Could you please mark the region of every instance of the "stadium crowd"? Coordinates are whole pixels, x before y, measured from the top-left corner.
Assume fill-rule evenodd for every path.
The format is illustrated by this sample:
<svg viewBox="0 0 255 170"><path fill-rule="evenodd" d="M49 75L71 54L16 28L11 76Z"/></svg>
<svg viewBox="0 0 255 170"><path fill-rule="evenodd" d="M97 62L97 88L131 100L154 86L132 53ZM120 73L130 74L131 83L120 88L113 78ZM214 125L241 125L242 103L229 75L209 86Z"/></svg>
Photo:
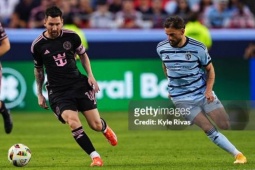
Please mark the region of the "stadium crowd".
<svg viewBox="0 0 255 170"><path fill-rule="evenodd" d="M162 25L165 18L170 15L179 15L189 22L189 17L192 12L197 12L199 15L199 21L207 27L210 28L255 28L255 21L254 17L255 11L255 1L247 0L0 0L0 22L7 28L43 28L44 10L51 5L57 5L64 13L64 22L70 24L74 24L78 27L83 28L124 29L141 29L162 28Z"/></svg>

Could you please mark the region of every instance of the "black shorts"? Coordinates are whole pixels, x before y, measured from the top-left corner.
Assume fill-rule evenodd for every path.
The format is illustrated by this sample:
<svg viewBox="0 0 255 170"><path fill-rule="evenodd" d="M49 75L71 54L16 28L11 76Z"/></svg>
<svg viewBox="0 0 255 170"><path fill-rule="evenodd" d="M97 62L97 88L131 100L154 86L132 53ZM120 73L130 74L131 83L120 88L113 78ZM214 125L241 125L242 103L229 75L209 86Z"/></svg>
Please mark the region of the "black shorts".
<svg viewBox="0 0 255 170"><path fill-rule="evenodd" d="M71 87L65 90L61 91L54 92L54 89L49 95L49 100L50 106L53 111L58 118L62 123L65 123L61 115L63 111L68 110L79 111L81 112L97 108L95 94L92 88L88 83L87 79L83 80L85 81L79 81ZM50 91L49 87L48 92Z"/></svg>

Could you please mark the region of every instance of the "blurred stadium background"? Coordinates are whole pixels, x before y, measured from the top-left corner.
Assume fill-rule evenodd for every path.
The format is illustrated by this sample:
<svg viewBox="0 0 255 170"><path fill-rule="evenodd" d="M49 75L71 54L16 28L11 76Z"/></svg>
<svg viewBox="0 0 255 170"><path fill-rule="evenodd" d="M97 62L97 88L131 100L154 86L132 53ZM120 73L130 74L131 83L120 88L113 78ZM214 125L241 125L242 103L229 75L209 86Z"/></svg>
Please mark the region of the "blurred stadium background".
<svg viewBox="0 0 255 170"><path fill-rule="evenodd" d="M10 109L20 111L34 111L38 110L36 99L32 57L30 53L30 48L32 41L43 32L43 11L52 4L58 5L64 13L65 26L80 31L92 63L95 76L101 86L101 92L97 95L100 111L126 111L130 100L161 99L167 99L166 81L162 72L160 61L155 49L159 41L166 39L164 31L161 27L165 17L174 14L181 15L188 23L192 20L193 12L198 13L197 21L206 26L210 33L212 44L208 48L216 69L216 76L215 91L221 100L235 100L250 101L255 99L254 80L254 64L252 43L255 43L255 27L254 12L255 4L250 1L232 0L138 0L62 0L13 0L0 3L0 20L4 26L11 42L12 49L2 58L4 75L2 80L1 99L5 101ZM118 27L104 27L92 23L106 23L102 16L104 12L110 12L113 16L110 21L116 24L123 23ZM244 58L246 49L250 47L250 55ZM199 37L199 31L190 33L195 37ZM155 8L164 13L156 15ZM132 14L133 18L125 18L127 14ZM151 27L142 27L150 22ZM160 27L154 27L155 22L159 23ZM129 23L133 23L133 27L128 27ZM216 21L220 25L213 25ZM235 26L227 24L233 22ZM197 25L193 30L199 29ZM162 18L152 18L157 16ZM207 35L203 33L202 37Z"/></svg>
<svg viewBox="0 0 255 170"><path fill-rule="evenodd" d="M130 100L158 100L167 99L167 83L161 68L161 62L155 50L158 42L165 38L164 30L84 30L89 44L89 48L87 52L90 57L95 76L100 85L101 91L97 94L98 104L100 111L127 111ZM243 55L245 48L255 38L255 34L253 30L231 30L221 29L219 30L211 30L213 44L210 51L216 71L216 78L215 89L216 93L221 100L249 101L254 100L254 59L244 60ZM41 111L41 107L38 107L35 87L35 82L33 72L33 61L30 52L31 43L35 37L39 35L42 30L6 29L11 42L12 48L2 59L3 71L1 99L5 101L10 109L14 111ZM78 62L79 68L81 68L79 61Z"/></svg>
<svg viewBox="0 0 255 170"><path fill-rule="evenodd" d="M106 146L96 143L109 157L118 154L125 158L120 163L108 158L110 164L116 164L122 169L133 167L139 169L157 168L161 169L168 168L168 154L163 154L160 163L154 153L162 154L161 150L171 150L174 154L170 156L171 161L176 160L172 163L173 169L178 169L179 164L185 164L186 168L208 169L208 163L212 165L216 161L223 160L231 164L230 160L221 155L222 151L218 150L214 153L214 148L210 145L214 157L209 157L205 149L199 153L192 151L193 145L187 146L185 142L181 143L183 136L196 141L206 149L210 144L202 133L196 132L183 131L184 136L174 131L169 132L157 132L153 134L149 132L128 131L128 109L130 100L154 100L158 101L167 100L167 84L161 66L161 62L156 52L157 43L166 38L164 30L159 28L113 29L81 28L88 43L88 53L90 57L94 75L98 82L101 90L97 95L99 110L115 128L122 144L118 146L123 150L113 150L104 151ZM52 115L42 115L52 112L43 110L38 106L37 101L33 68L33 61L30 51L31 42L44 30L40 28L19 28L5 27L11 42L11 49L1 60L3 67L1 98L12 111L14 119L14 132L9 136L5 136L2 131L1 153L0 157L4 159L7 148L17 141L22 141L36 151L38 156L45 157L46 167L63 166L62 161L68 159L69 155L60 160L60 165L54 165L54 158L48 160L47 154L40 153L41 149L54 151L58 155L60 149L58 145L49 146L53 139L52 128L61 128L57 133L61 134L67 129L62 129ZM209 28L212 39L212 45L209 51L213 60L216 72L215 90L218 97L225 103L231 117L232 128L236 130L255 130L254 117L255 83L255 58L244 58L245 49L255 42L255 28L223 28ZM244 153L250 152L252 143L245 142L254 140L252 131L236 132L224 132L241 148L245 148ZM70 146L65 146L73 152L72 148L78 148L65 131L66 136L56 135L56 143L63 141L63 138L70 141ZM134 142L131 138L141 145L133 146L129 150L126 146ZM182 145L185 149L191 152L187 154L181 151L181 146L177 146L176 141ZM164 147L158 148L154 143L160 141L164 142ZM223 170L226 164L222 163L213 168ZM45 165L34 162L32 166L36 169ZM195 159L190 160L189 154L202 154L202 156L195 156ZM9 169L9 166L4 163L0 169ZM45 143L40 143L41 137L46 139ZM245 168L253 168L254 162ZM131 150L137 150L141 153L135 154ZM77 166L64 164L68 168ZM96 141L98 137L92 136L92 140ZM140 165L140 158L146 161ZM248 153L247 158L251 157L253 153ZM231 165L225 169L234 169ZM148 137L153 143L148 143ZM146 166L147 159L151 160ZM110 169L117 169L113 165ZM82 66L78 61L79 69ZM146 147L140 144L147 143ZM177 153L184 155L181 158ZM41 130L47 126L46 131ZM245 136L250 136L247 141ZM151 148L150 152L145 149ZM166 139L166 135L171 139ZM40 161L38 157L34 159ZM203 160L204 164L200 164Z"/></svg>

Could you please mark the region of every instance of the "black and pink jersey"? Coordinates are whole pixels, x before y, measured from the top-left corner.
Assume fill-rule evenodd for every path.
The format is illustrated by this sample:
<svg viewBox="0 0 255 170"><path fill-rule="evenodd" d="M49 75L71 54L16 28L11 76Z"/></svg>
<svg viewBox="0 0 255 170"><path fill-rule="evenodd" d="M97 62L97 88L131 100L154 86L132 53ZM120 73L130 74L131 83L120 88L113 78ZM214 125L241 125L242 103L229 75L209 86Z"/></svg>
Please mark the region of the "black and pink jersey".
<svg viewBox="0 0 255 170"><path fill-rule="evenodd" d="M34 64L35 68L40 68L44 67L47 75L48 82L49 88L53 90L53 91L57 91L65 89L70 87L78 81L84 80L85 76L81 74L77 67L75 58L76 54L80 55L85 53L85 47L82 45L80 37L76 33L72 31L63 29L59 37L52 39L48 38L44 35L45 31L39 36L34 40L31 46L31 52L33 56L34 60Z"/></svg>

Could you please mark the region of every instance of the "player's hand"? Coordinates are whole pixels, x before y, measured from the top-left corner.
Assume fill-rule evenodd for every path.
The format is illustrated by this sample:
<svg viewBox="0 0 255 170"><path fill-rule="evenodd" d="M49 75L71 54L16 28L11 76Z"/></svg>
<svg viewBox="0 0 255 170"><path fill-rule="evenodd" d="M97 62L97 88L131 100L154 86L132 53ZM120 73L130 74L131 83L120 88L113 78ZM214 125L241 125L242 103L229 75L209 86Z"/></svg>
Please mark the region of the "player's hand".
<svg viewBox="0 0 255 170"><path fill-rule="evenodd" d="M212 91L210 91L206 90L205 95L206 98L208 102L209 103L213 102L215 98Z"/></svg>
<svg viewBox="0 0 255 170"><path fill-rule="evenodd" d="M96 94L99 90L100 91L98 84L93 76L88 76L88 82L89 84L93 89Z"/></svg>
<svg viewBox="0 0 255 170"><path fill-rule="evenodd" d="M49 107L47 105L45 97L42 95L38 95L38 102L39 106L45 109L49 109Z"/></svg>

